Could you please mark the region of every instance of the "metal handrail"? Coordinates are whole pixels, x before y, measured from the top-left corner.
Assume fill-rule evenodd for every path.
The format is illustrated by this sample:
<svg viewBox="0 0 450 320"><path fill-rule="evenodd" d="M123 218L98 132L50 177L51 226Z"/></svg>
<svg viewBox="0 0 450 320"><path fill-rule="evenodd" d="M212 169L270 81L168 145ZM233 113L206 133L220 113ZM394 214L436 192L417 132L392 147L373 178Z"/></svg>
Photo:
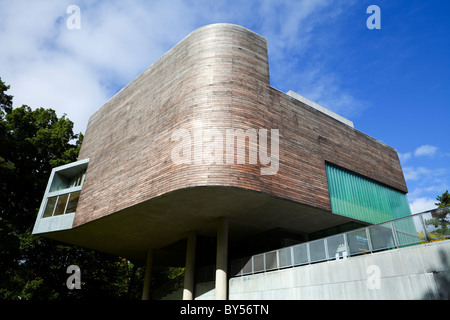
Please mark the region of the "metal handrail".
<svg viewBox="0 0 450 320"><path fill-rule="evenodd" d="M235 260L230 263L231 277L235 277L276 270L338 259L408 246L416 245L438 240L450 239L450 207L445 207L432 210L353 230L320 239L307 242ZM433 237L440 228L427 227L427 222L431 219L438 219L442 225L442 229L445 233L438 237ZM275 255L276 267L267 265L267 255ZM316 243L322 250L311 250L311 244ZM339 239L337 248L331 248L335 239ZM363 234L358 236L349 240L349 236L358 233ZM280 261L280 255L284 256L286 261ZM305 259L295 258L300 255L304 255ZM354 251L354 245L358 245Z"/></svg>

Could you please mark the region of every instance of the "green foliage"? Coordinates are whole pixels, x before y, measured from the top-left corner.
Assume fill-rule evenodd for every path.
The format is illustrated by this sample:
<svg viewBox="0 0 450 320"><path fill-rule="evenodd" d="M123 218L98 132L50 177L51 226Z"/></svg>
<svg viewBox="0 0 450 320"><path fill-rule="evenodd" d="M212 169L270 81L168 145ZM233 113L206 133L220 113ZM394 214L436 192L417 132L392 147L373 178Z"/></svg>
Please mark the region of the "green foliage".
<svg viewBox="0 0 450 320"><path fill-rule="evenodd" d="M433 218L430 218L425 221L425 225L433 231L428 232L428 236L432 241L437 240L443 240L450 236L450 228L448 227L450 222L448 216L448 209L444 209L441 213L439 210L435 213L434 212ZM434 204L440 208L444 208L450 206L450 199L448 190L436 198L439 202Z"/></svg>
<svg viewBox="0 0 450 320"><path fill-rule="evenodd" d="M7 90L8 91L10 87L5 84L0 77L0 120L3 120L3 116L6 112L10 112L12 109L12 102L13 96L5 94Z"/></svg>
<svg viewBox="0 0 450 320"><path fill-rule="evenodd" d="M434 204L436 205L440 208L441 208L445 207L450 206L450 196L448 192L448 190L441 195L442 196L437 196L436 200L440 201L439 202Z"/></svg>
<svg viewBox="0 0 450 320"><path fill-rule="evenodd" d="M174 279L181 276L184 276L185 268L181 267L171 267L169 268L168 269L168 278L170 279Z"/></svg>
<svg viewBox="0 0 450 320"><path fill-rule="evenodd" d="M76 161L84 135L73 133L73 122L63 116L59 118L54 110L41 108L33 110L28 106L24 105L18 108L12 106L12 96L5 94L9 88L0 78L0 299L39 299L43 300L66 299L92 299L105 298L120 299L124 298L131 299L140 298L140 279L142 272L130 262L118 257L113 257L90 250L62 244L51 240L36 236L31 233L48 179L53 167ZM66 281L69 276L66 272L68 265L77 264L81 270L82 290L69 290L66 285Z"/></svg>
<svg viewBox="0 0 450 320"><path fill-rule="evenodd" d="M76 161L83 139L83 134L73 134L73 123L64 115L59 118L54 110L41 108L33 110L28 106L24 105L18 108L13 108L13 96L5 94L9 88L0 78L0 300L57 300L74 299L78 300L99 299L141 299L144 269L123 258L111 256L90 250L64 244L41 237L35 236L31 233L47 182L53 167ZM169 280L183 276L185 268L156 268L153 273L152 286L156 288ZM71 275L66 272L69 265L78 265L81 270L81 290L69 290L66 285L66 280Z"/></svg>

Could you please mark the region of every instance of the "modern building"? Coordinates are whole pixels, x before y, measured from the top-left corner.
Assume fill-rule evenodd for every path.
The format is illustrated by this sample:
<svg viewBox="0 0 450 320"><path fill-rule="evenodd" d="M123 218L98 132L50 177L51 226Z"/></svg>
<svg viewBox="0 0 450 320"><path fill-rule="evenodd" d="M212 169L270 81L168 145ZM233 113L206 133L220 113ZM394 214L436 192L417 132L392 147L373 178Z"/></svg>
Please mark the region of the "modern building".
<svg viewBox="0 0 450 320"><path fill-rule="evenodd" d="M406 197L407 189L396 150L355 129L352 122L293 92L284 93L270 86L267 44L264 38L242 27L229 24L213 24L195 30L119 92L91 116L77 162L53 169L33 232L49 238L127 258L136 263L146 263L147 276L143 296L148 299L151 265L186 266L184 299L192 299L195 281L195 269L215 264L215 291L217 299L226 299L230 260L303 242L404 216L411 215Z"/></svg>

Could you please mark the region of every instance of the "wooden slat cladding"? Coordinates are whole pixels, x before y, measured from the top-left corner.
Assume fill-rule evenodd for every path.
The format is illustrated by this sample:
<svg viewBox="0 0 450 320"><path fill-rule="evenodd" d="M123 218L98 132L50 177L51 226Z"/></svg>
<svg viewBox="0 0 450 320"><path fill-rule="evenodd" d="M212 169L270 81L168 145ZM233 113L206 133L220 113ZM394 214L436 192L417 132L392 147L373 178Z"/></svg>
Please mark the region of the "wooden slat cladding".
<svg viewBox="0 0 450 320"><path fill-rule="evenodd" d="M326 160L406 192L406 187L396 151L352 128L270 87L266 39L240 26L225 24L217 24L200 28L189 35L117 94L91 117L80 153L79 159L91 158L77 210L74 227L178 189L201 186L227 186L255 190L322 209L330 210L325 168ZM280 133L280 159L277 175L260 175L261 164L173 164L171 152L175 144L170 138L175 129L186 129L193 133L200 120L203 128L216 128L225 134L226 129L269 129L278 129Z"/></svg>

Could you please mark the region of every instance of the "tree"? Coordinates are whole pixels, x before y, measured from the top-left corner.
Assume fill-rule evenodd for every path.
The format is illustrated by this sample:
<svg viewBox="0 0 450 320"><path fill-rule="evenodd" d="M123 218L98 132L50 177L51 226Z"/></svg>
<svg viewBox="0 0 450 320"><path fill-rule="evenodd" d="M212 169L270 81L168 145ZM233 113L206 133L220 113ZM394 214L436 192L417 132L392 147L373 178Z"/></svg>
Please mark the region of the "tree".
<svg viewBox="0 0 450 320"><path fill-rule="evenodd" d="M32 235L32 229L49 176L53 167L76 161L84 135L73 133L73 122L64 116L58 117L53 109L38 108L34 110L25 105L13 109L13 96L6 94L9 87L0 79L0 299L66 299L70 298L87 299L94 297L111 298L139 298L141 293L130 286L141 282L132 280L141 275L130 262L120 258L73 246L66 245L55 241ZM65 282L68 277L66 270L70 264L78 264L82 271L81 279L84 284L81 290L68 290Z"/></svg>
<svg viewBox="0 0 450 320"><path fill-rule="evenodd" d="M8 86L0 79L0 120L3 120L3 116L5 112L10 112L12 109L12 102L13 96L5 94L10 88L10 86Z"/></svg>
<svg viewBox="0 0 450 320"><path fill-rule="evenodd" d="M450 209L445 207L450 207L450 198L447 189L441 196L437 196L438 203L434 203L439 207L444 209L438 209L434 211L433 215L425 220L425 224L430 230L427 235L432 239L442 239L450 237L450 227L449 229L450 219L449 215Z"/></svg>
<svg viewBox="0 0 450 320"><path fill-rule="evenodd" d="M441 208L445 207L450 206L450 196L448 192L448 190L441 195L442 196L437 196L436 200L440 201L439 202L434 204L436 205L440 208Z"/></svg>

